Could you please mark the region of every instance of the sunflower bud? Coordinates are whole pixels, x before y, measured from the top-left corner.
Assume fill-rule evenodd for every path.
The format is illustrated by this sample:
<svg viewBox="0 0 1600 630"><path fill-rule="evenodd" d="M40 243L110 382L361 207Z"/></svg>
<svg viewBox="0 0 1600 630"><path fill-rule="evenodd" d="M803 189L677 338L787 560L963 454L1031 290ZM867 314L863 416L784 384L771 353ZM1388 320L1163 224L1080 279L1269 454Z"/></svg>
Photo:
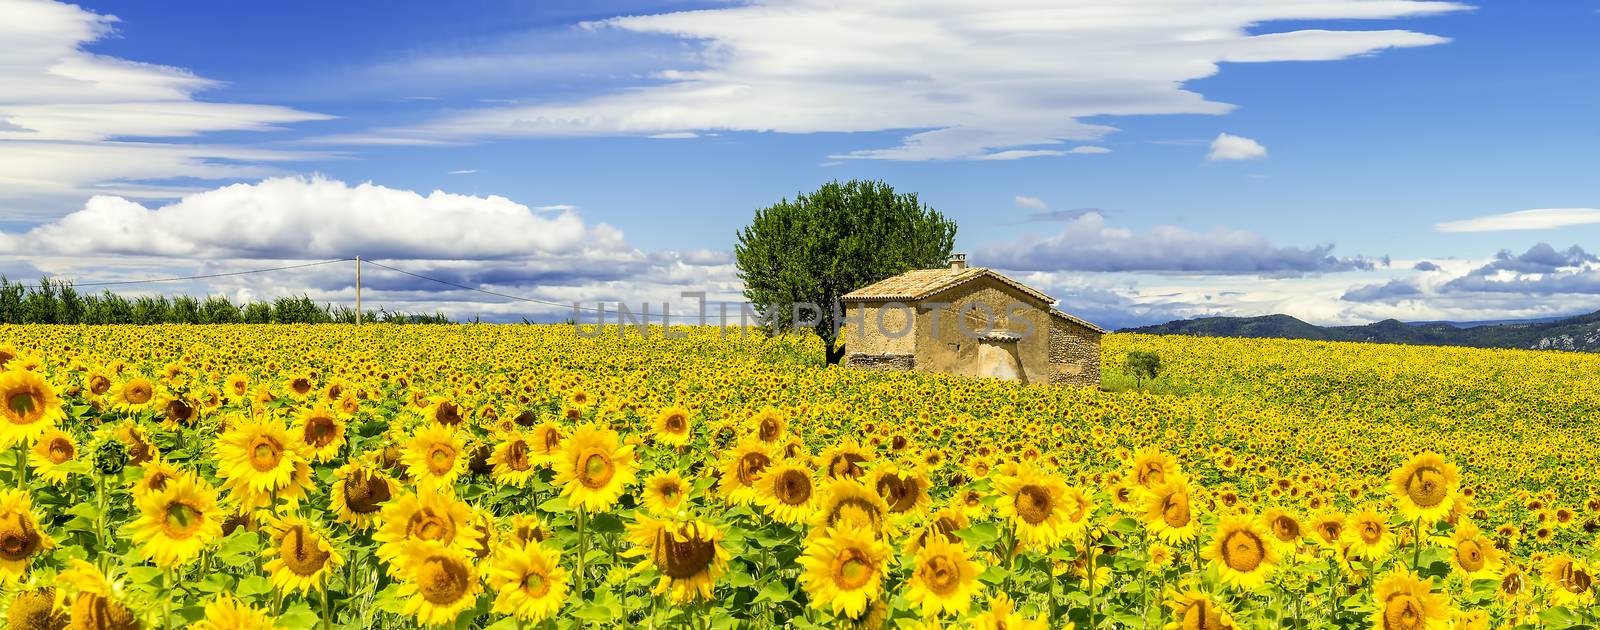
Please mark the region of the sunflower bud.
<svg viewBox="0 0 1600 630"><path fill-rule="evenodd" d="M108 439L103 441L95 448L93 460L96 470L105 475L115 475L120 473L128 463L129 459L128 449L120 440Z"/></svg>

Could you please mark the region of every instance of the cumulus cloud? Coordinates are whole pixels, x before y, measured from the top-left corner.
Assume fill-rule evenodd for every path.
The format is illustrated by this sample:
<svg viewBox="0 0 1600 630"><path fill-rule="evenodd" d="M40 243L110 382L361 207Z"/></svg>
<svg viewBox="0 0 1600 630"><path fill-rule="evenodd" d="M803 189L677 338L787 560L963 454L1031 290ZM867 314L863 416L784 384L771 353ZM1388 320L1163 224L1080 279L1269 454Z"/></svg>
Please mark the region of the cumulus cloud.
<svg viewBox="0 0 1600 630"><path fill-rule="evenodd" d="M1600 223L1600 209L1590 208L1550 208L1546 209L1533 209L1439 223L1435 225L1436 229L1443 232L1480 232L1552 229L1556 228Z"/></svg>
<svg viewBox="0 0 1600 630"><path fill-rule="evenodd" d="M1224 133L1220 133L1210 144L1210 151L1206 157L1207 161L1237 161L1258 159L1266 157L1267 151L1263 146L1253 139Z"/></svg>
<svg viewBox="0 0 1600 630"><path fill-rule="evenodd" d="M1049 209L1047 203L1036 197L1019 195L1014 197L1014 203L1017 207L1033 209L1041 212Z"/></svg>
<svg viewBox="0 0 1600 630"><path fill-rule="evenodd" d="M624 250L622 233L605 224L588 225L570 208L544 214L500 196L479 197L435 191L427 195L366 183L355 185L319 177L269 179L253 184L238 184L189 195L176 202L153 209L119 196L94 196L80 210L5 240L28 243L29 251L62 255L138 255L189 258L336 258L358 255L402 259L492 259Z"/></svg>
<svg viewBox="0 0 1600 630"><path fill-rule="evenodd" d="M1600 294L1600 258L1575 245L1563 250L1558 250L1546 243L1538 243L1520 255L1501 250L1494 260L1444 284L1442 291L1460 293L1506 293L1539 296L1562 294Z"/></svg>
<svg viewBox="0 0 1600 630"><path fill-rule="evenodd" d="M1416 263L1413 267L1414 270L1426 272L1433 271L1438 271L1442 269L1438 264L1424 260Z"/></svg>
<svg viewBox="0 0 1600 630"><path fill-rule="evenodd" d="M334 141L370 142L562 135L637 135L716 131L801 133L913 130L898 146L847 151L834 158L910 160L1015 159L1097 151L1093 148L1064 149L1061 144L1099 139L1114 128L1084 121L1097 116L1164 114L1223 114L1233 108L1185 88L1187 82L1214 75L1222 62L1338 60L1388 49L1441 44L1446 38L1405 30L1309 29L1256 33L1266 22L1409 18L1463 10L1459 3L1408 0L1242 1L1221 8L1198 0L1158 3L995 1L975 4L964 0L837 2L821 0L772 0L726 7L615 18L584 25L589 32L675 38L698 49L697 63L669 63L644 83L578 100L492 107L461 112L416 126L375 130Z"/></svg>
<svg viewBox="0 0 1600 630"><path fill-rule="evenodd" d="M1392 301L1399 299L1410 298L1422 295L1422 289L1412 282L1407 280L1397 279L1381 284L1371 284L1352 288L1344 293L1340 299L1348 301L1363 302Z"/></svg>
<svg viewBox="0 0 1600 630"><path fill-rule="evenodd" d="M1217 228L1205 233L1194 232L1177 226L1158 226L1143 232L1108 226L1100 213L1089 211L1068 222L1060 233L1046 238L1029 237L1017 242L995 246L981 252L985 264L1010 269L1040 271L1067 270L1102 272L1159 272L1182 273L1285 275L1371 269L1375 263L1363 258L1343 258L1332 255L1333 245L1321 245L1307 248L1277 246L1259 235L1246 231Z"/></svg>
<svg viewBox="0 0 1600 630"><path fill-rule="evenodd" d="M95 54L84 50L89 44L112 35L116 17L93 13L78 6L45 0L17 0L0 4L0 41L7 42L0 58L0 157L0 198L20 199L82 193L94 184L180 177L209 179L259 176L265 170L256 163L316 157L315 153L268 151L226 145L154 142L150 138L191 137L211 132L273 130L287 124L329 117L279 106L198 101L193 94L219 85L182 69Z"/></svg>

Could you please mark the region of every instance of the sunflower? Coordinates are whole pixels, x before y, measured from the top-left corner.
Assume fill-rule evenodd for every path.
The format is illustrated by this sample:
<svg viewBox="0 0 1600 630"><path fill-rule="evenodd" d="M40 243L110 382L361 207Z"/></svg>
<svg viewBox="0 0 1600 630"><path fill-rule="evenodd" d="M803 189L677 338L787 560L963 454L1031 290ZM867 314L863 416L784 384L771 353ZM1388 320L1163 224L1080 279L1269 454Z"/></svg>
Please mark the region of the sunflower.
<svg viewBox="0 0 1600 630"><path fill-rule="evenodd" d="M558 613L567 599L568 587L567 571L559 564L559 551L539 545L536 541L502 549L486 570L488 586L495 592L493 612L510 615L521 621L539 622Z"/></svg>
<svg viewBox="0 0 1600 630"><path fill-rule="evenodd" d="M652 424L654 438L656 442L668 447L678 448L687 445L692 438L693 426L689 411L679 407L670 407L656 415Z"/></svg>
<svg viewBox="0 0 1600 630"><path fill-rule="evenodd" d="M756 480L775 460L765 444L757 440L747 439L730 450L719 467L720 476L717 487L718 493L731 503L738 505L745 505L753 503L758 493L754 486Z"/></svg>
<svg viewBox="0 0 1600 630"><path fill-rule="evenodd" d="M532 543L538 543L548 539L549 535L544 525L538 517L534 515L517 514L512 516L512 525L510 533L511 547L520 547Z"/></svg>
<svg viewBox="0 0 1600 630"><path fill-rule="evenodd" d="M1438 454L1431 452L1424 452L1415 456L1390 474L1388 488L1401 515L1408 521L1420 521L1431 524L1443 518L1449 514L1459 493L1459 474L1455 466Z"/></svg>
<svg viewBox="0 0 1600 630"><path fill-rule="evenodd" d="M185 474L181 468L161 458L156 458L146 462L141 466L143 473L139 480L132 485L132 493L136 498L164 490L168 482Z"/></svg>
<svg viewBox="0 0 1600 630"><path fill-rule="evenodd" d="M1312 539L1319 545L1327 549L1336 549L1340 546L1342 534L1346 521L1346 517L1336 512L1327 512L1318 515L1311 520L1310 529L1313 535Z"/></svg>
<svg viewBox="0 0 1600 630"><path fill-rule="evenodd" d="M892 552L888 545L874 535L871 530L854 527L828 527L806 544L804 555L797 561L805 569L799 578L814 608L829 609L836 615L859 617L867 608L869 602L878 598Z"/></svg>
<svg viewBox="0 0 1600 630"><path fill-rule="evenodd" d="M346 442L346 422L324 403L300 410L296 415L295 434L309 449L313 463L329 461L336 457Z"/></svg>
<svg viewBox="0 0 1600 630"><path fill-rule="evenodd" d="M1187 477L1174 472L1164 482L1153 484L1145 494L1143 514L1146 528L1159 539L1170 544L1181 544L1194 540L1199 534L1199 522L1191 508L1191 490Z"/></svg>
<svg viewBox="0 0 1600 630"><path fill-rule="evenodd" d="M492 465L491 476L496 482L506 485L519 487L527 485L538 470L534 458L534 447L526 435L520 432L513 431L505 434L500 442L494 446L488 462Z"/></svg>
<svg viewBox="0 0 1600 630"><path fill-rule="evenodd" d="M1269 542L1271 535L1247 516L1226 517L1218 524L1216 532L1210 543L1202 551L1202 556L1216 568L1220 582L1248 591L1263 585L1278 564L1278 553L1275 544Z"/></svg>
<svg viewBox="0 0 1600 630"><path fill-rule="evenodd" d="M459 550L464 554L473 553L479 550L479 533L473 523L473 515L470 506L453 498L432 490L424 490L418 493L408 493L384 505L379 528L371 538L381 544L376 552L381 561L392 563L404 553L411 542L420 541L434 542Z"/></svg>
<svg viewBox="0 0 1600 630"><path fill-rule="evenodd" d="M1446 595L1432 593L1432 579L1423 580L1407 569L1399 568L1379 579L1374 587L1374 598L1375 608L1370 617L1374 628L1402 630L1442 630L1450 625L1452 615Z"/></svg>
<svg viewBox="0 0 1600 630"><path fill-rule="evenodd" d="M84 383L82 392L85 398L96 402L97 407L101 397L111 392L115 384L107 375L97 369L90 372L83 382Z"/></svg>
<svg viewBox="0 0 1600 630"><path fill-rule="evenodd" d="M469 458L463 456L463 444L459 432L451 425L428 423L418 428L406 445L402 458L406 472L412 479L429 487L449 488L466 467Z"/></svg>
<svg viewBox="0 0 1600 630"><path fill-rule="evenodd" d="M1365 508L1353 513L1348 518L1341 536L1341 542L1348 546L1351 555L1369 559L1379 559L1395 545L1395 537L1387 521L1370 508Z"/></svg>
<svg viewBox="0 0 1600 630"><path fill-rule="evenodd" d="M244 373L234 373L227 377L224 384L223 391L224 395L237 404L244 401L250 396L249 379Z"/></svg>
<svg viewBox="0 0 1600 630"><path fill-rule="evenodd" d="M230 429L217 438L215 445L216 457L219 463L218 474L224 478L222 488L228 491L230 500L248 508L269 507L276 500L283 500L294 507L312 484L308 452L302 443L291 439L288 427L282 420L264 416L258 419L235 418L230 421Z"/></svg>
<svg viewBox="0 0 1600 630"><path fill-rule="evenodd" d="M864 449L853 439L848 439L823 451L819 458L826 476L832 478L846 477L851 478L863 476L866 472L863 465L873 461L870 452Z"/></svg>
<svg viewBox="0 0 1600 630"><path fill-rule="evenodd" d="M1565 606L1571 608L1583 608L1593 604L1595 597L1591 569L1583 562L1564 554L1547 558L1543 565L1542 575L1551 600L1558 606Z"/></svg>
<svg viewBox="0 0 1600 630"><path fill-rule="evenodd" d="M447 397L436 397L431 399L422 413L424 418L434 423L447 427L456 427L465 423L464 409L455 401Z"/></svg>
<svg viewBox="0 0 1600 630"><path fill-rule="evenodd" d="M164 391L158 395L153 407L160 417L160 427L169 430L175 430L185 427L194 426L200 419L203 406L200 402L192 397L179 392Z"/></svg>
<svg viewBox="0 0 1600 630"><path fill-rule="evenodd" d="M919 606L924 617L933 617L943 614L963 616L970 607L972 598L981 589L976 577L983 569L972 559L970 550L960 541L952 542L941 535L928 537L914 556L912 574L907 583L906 597Z"/></svg>
<svg viewBox="0 0 1600 630"><path fill-rule="evenodd" d="M815 510L812 514L813 535L820 534L823 529L836 527L868 530L875 533L883 533L888 525L888 507L881 496L856 479L845 477L832 479L826 482Z"/></svg>
<svg viewBox="0 0 1600 630"><path fill-rule="evenodd" d="M169 568L180 565L195 557L211 541L221 536L221 522L225 514L217 504L216 491L192 473L185 473L166 481L162 490L147 493L135 499L141 514L131 525L131 537L139 546L140 555L160 566Z"/></svg>
<svg viewBox="0 0 1600 630"><path fill-rule="evenodd" d="M415 617L420 624L428 626L440 626L453 623L462 611L474 604L481 589L479 577L468 554L457 548L441 544L436 541L411 541L403 554L405 561L400 568L401 585L397 594L406 599L403 609L404 614Z"/></svg>
<svg viewBox="0 0 1600 630"><path fill-rule="evenodd" d="M1457 525L1451 537L1451 561L1464 575L1469 580L1476 578L1498 575L1501 561L1501 553L1487 536L1483 535L1475 525L1464 520Z"/></svg>
<svg viewBox="0 0 1600 630"><path fill-rule="evenodd" d="M5 403L0 413L0 448L8 448L20 443L32 443L47 431L54 428L57 422L65 417L61 400L43 376L35 372L12 370L0 375L0 399Z"/></svg>
<svg viewBox="0 0 1600 630"><path fill-rule="evenodd" d="M766 469L755 482L756 502L766 515L776 521L792 525L805 522L812 517L817 495L814 475L809 469L802 465L786 460Z"/></svg>
<svg viewBox="0 0 1600 630"><path fill-rule="evenodd" d="M1305 534L1302 523L1284 508L1274 507L1265 511L1261 516L1261 524L1271 535L1271 542L1280 545L1281 550L1287 553L1294 553Z"/></svg>
<svg viewBox="0 0 1600 630"><path fill-rule="evenodd" d="M77 446L71 435L58 429L53 428L43 433L31 448L32 457L27 460L35 475L49 483L59 485L66 483L69 475L66 464L76 459L78 452Z"/></svg>
<svg viewBox="0 0 1600 630"><path fill-rule="evenodd" d="M925 472L915 467L900 467L892 463L886 463L875 468L869 475L868 482L884 499L891 517L909 516L925 513L931 501L929 493L932 483Z"/></svg>
<svg viewBox="0 0 1600 630"><path fill-rule="evenodd" d="M1146 571L1153 574L1163 574L1176 558L1177 552L1171 547L1159 542L1152 542L1147 549L1147 560L1145 566Z"/></svg>
<svg viewBox="0 0 1600 630"><path fill-rule="evenodd" d="M33 558L54 547L54 540L40 528L39 521L32 508L32 498L26 491L13 489L0 490L0 583L9 584L16 583L27 570Z"/></svg>
<svg viewBox="0 0 1600 630"><path fill-rule="evenodd" d="M1049 625L1044 619L1028 619L1016 611L1014 603L1006 593L999 593L989 599L987 611L971 620L970 627L974 630L1049 630Z"/></svg>
<svg viewBox="0 0 1600 630"><path fill-rule="evenodd" d="M120 584L112 582L92 563L79 559L71 559L68 568L57 575L58 586L76 593L69 610L72 629L115 630L138 630L141 626L138 616L123 603Z"/></svg>
<svg viewBox="0 0 1600 630"><path fill-rule="evenodd" d="M674 515L687 501L692 489L676 470L654 473L644 481L643 502L647 511L651 514L664 517Z"/></svg>
<svg viewBox="0 0 1600 630"><path fill-rule="evenodd" d="M1233 630L1237 627L1228 610L1206 593L1193 589L1170 593L1165 605L1172 612L1173 620L1164 626L1165 630Z"/></svg>
<svg viewBox="0 0 1600 630"><path fill-rule="evenodd" d="M558 457L565 439L565 434L559 426L548 420L535 427L530 431L529 442L532 447L536 462L545 466L551 465Z"/></svg>
<svg viewBox="0 0 1600 630"><path fill-rule="evenodd" d="M316 390L314 377L308 372L302 372L288 377L284 382L285 390L290 397L298 401L304 401L311 397Z"/></svg>
<svg viewBox="0 0 1600 630"><path fill-rule="evenodd" d="M274 521L269 528L271 546L263 556L269 559L263 568L269 575L272 584L282 593L297 591L301 593L322 587L335 568L343 564L343 558L325 534L312 527L309 523L295 516L287 516Z"/></svg>
<svg viewBox="0 0 1600 630"><path fill-rule="evenodd" d="M46 586L42 588L30 589L19 592L9 605L6 616L6 625L8 629L25 630L60 630L66 627L69 620L59 605L54 587Z"/></svg>
<svg viewBox="0 0 1600 630"><path fill-rule="evenodd" d="M1171 456L1158 450L1141 450L1134 454L1131 466L1132 470L1132 479L1145 488L1149 489L1166 481L1167 477L1179 472L1178 464Z"/></svg>
<svg viewBox="0 0 1600 630"><path fill-rule="evenodd" d="M254 608L230 594L223 594L218 596L205 606L204 616L189 628L195 630L276 630L275 620L266 611Z"/></svg>
<svg viewBox="0 0 1600 630"><path fill-rule="evenodd" d="M1525 599L1529 596L1530 592L1526 574L1514 564L1507 563L1499 578L1496 590L1497 599L1505 603L1514 603Z"/></svg>
<svg viewBox="0 0 1600 630"><path fill-rule="evenodd" d="M330 494L330 504L336 520L351 525L356 529L369 528L385 502L391 498L396 489L395 482L375 466L363 461L353 459L334 471L335 479Z"/></svg>
<svg viewBox="0 0 1600 630"><path fill-rule="evenodd" d="M111 405L115 410L130 414L136 414L152 407L156 400L156 386L154 382L147 378L135 376L124 380L111 390L109 397Z"/></svg>
<svg viewBox="0 0 1600 630"><path fill-rule="evenodd" d="M635 480L635 459L633 445L619 445L620 439L615 431L588 424L577 428L565 442L553 465L555 473L554 483L563 486L562 495L567 497L571 505L593 512L605 511L615 504L623 493L626 486Z"/></svg>
<svg viewBox="0 0 1600 630"><path fill-rule="evenodd" d="M125 446L128 458L127 464L140 465L151 460L160 458L160 451L146 432L133 419L128 419L110 429L113 437Z"/></svg>
<svg viewBox="0 0 1600 630"><path fill-rule="evenodd" d="M634 547L625 554L631 557L644 557L633 570L638 571L653 567L662 575L654 590L655 594L669 593L673 602L680 603L711 599L714 584L726 571L729 556L722 544L724 534L710 523L700 520L679 521L646 517L628 526L627 539Z"/></svg>
<svg viewBox="0 0 1600 630"><path fill-rule="evenodd" d="M998 515L1010 521L1015 528L1018 540L1032 547L1047 550L1069 540L1075 540L1086 531L1093 511L1093 505L1081 490L1069 488L1059 476L1046 472L1029 462L1017 468L1014 475L1003 475L997 478L996 489L999 497L995 504Z"/></svg>
<svg viewBox="0 0 1600 630"><path fill-rule="evenodd" d="M785 438L787 430L787 420L781 412L771 407L765 407L755 414L750 420L753 434L764 443L775 446Z"/></svg>

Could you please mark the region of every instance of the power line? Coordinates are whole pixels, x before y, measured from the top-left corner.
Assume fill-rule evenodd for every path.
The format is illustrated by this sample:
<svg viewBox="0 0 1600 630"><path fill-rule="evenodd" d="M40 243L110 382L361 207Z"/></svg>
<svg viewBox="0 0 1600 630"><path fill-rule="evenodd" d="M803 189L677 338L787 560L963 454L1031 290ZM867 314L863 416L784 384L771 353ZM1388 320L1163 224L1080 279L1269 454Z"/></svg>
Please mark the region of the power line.
<svg viewBox="0 0 1600 630"><path fill-rule="evenodd" d="M137 280L96 282L88 283L77 283L70 281L57 281L74 287L111 286L191 280L235 276L295 269L351 261L355 258L337 259L286 266L190 276ZM36 285L11 285L31 289L39 289L43 287Z"/></svg>

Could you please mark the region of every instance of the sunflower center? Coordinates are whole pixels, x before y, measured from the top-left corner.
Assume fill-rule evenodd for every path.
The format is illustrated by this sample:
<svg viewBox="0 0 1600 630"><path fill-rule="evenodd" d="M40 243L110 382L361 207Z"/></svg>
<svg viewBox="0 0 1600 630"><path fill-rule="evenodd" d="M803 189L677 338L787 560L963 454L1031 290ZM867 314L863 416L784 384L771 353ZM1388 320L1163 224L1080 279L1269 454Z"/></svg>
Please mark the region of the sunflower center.
<svg viewBox="0 0 1600 630"><path fill-rule="evenodd" d="M321 448L330 444L335 440L337 433L337 424L333 418L323 415L317 415L306 419L303 436L306 442L316 448Z"/></svg>
<svg viewBox="0 0 1600 630"><path fill-rule="evenodd" d="M106 377L97 375L92 377L89 382L89 391L97 396L105 393L112 387L112 382Z"/></svg>
<svg viewBox="0 0 1600 630"><path fill-rule="evenodd" d="M762 419L759 425L758 434L758 438L765 442L773 442L781 436L782 428L780 424L775 418L768 417Z"/></svg>
<svg viewBox="0 0 1600 630"><path fill-rule="evenodd" d="M312 385L308 378L298 377L291 381L291 388L298 394L307 394L311 389Z"/></svg>
<svg viewBox="0 0 1600 630"><path fill-rule="evenodd" d="M428 603L440 606L450 605L460 600L470 588L471 576L467 567L457 560L443 556L430 556L417 569L416 578L419 592Z"/></svg>
<svg viewBox="0 0 1600 630"><path fill-rule="evenodd" d="M752 485L756 477L767 468L771 461L767 455L759 452L750 452L741 456L738 464L737 475L739 482L744 486Z"/></svg>
<svg viewBox="0 0 1600 630"><path fill-rule="evenodd" d="M561 436L559 432L553 429L546 429L543 433L541 441L543 445L545 454L552 453L560 448Z"/></svg>
<svg viewBox="0 0 1600 630"><path fill-rule="evenodd" d="M171 538L186 539L199 529L203 522L201 511L194 505L180 501L170 501L165 508L165 531Z"/></svg>
<svg viewBox="0 0 1600 630"><path fill-rule="evenodd" d="M873 565L869 556L861 550L856 548L848 548L841 551L835 562L834 581L840 591L850 591L858 589L866 585L874 574Z"/></svg>
<svg viewBox="0 0 1600 630"><path fill-rule="evenodd" d="M577 475L578 480L586 487L597 490L606 486L613 477L616 471L610 456L604 449L596 448L591 448L584 451L578 458Z"/></svg>
<svg viewBox="0 0 1600 630"><path fill-rule="evenodd" d="M325 567L331 557L330 553L323 549L315 535L306 531L304 526L296 525L284 533L278 549L285 565L296 574L302 576L312 576Z"/></svg>
<svg viewBox="0 0 1600 630"><path fill-rule="evenodd" d="M7 395L6 402L8 408L12 413L13 420L20 424L28 424L36 421L43 416L42 406L39 402L39 395L31 388L14 390Z"/></svg>
<svg viewBox="0 0 1600 630"><path fill-rule="evenodd" d="M1381 525L1375 522L1368 521L1359 524L1359 532L1362 539L1368 545L1376 544L1381 540L1383 531Z"/></svg>
<svg viewBox="0 0 1600 630"><path fill-rule="evenodd" d="M48 459L54 464L60 464L72 459L75 455L75 449L70 440L62 437L55 437L49 443L47 450Z"/></svg>
<svg viewBox="0 0 1600 630"><path fill-rule="evenodd" d="M533 412L525 410L519 413L513 420L515 424L526 427L531 426L536 422L537 417Z"/></svg>
<svg viewBox="0 0 1600 630"><path fill-rule="evenodd" d="M1569 592L1575 594L1582 594L1588 591L1591 585L1592 579L1585 570L1575 568L1572 564L1568 564L1563 570L1561 574L1560 587Z"/></svg>
<svg viewBox="0 0 1600 630"><path fill-rule="evenodd" d="M516 471L525 471L533 467L528 457L529 449L527 442L521 439L516 439L508 445L506 453L505 462L507 466Z"/></svg>
<svg viewBox="0 0 1600 630"><path fill-rule="evenodd" d="M876 505L864 498L851 496L840 500L834 507L827 522L829 526L835 526L841 522L862 526L877 528L882 516Z"/></svg>
<svg viewBox="0 0 1600 630"><path fill-rule="evenodd" d="M1029 525L1036 525L1048 519L1055 507L1053 497L1047 488L1036 485L1025 485L1018 489L1015 501L1015 508L1018 515Z"/></svg>
<svg viewBox="0 0 1600 630"><path fill-rule="evenodd" d="M412 515L408 521L408 532L411 538L423 540L436 540L447 544L453 540L455 532L455 525L448 515L439 514L432 508L425 506Z"/></svg>
<svg viewBox="0 0 1600 630"><path fill-rule="evenodd" d="M715 541L701 539L699 530L691 525L676 534L666 531L660 532L655 557L655 562L661 571L674 580L683 580L707 570L715 556Z"/></svg>
<svg viewBox="0 0 1600 630"><path fill-rule="evenodd" d="M0 560L14 562L25 561L36 553L42 545L43 541L31 519L20 513L11 513L0 517Z"/></svg>
<svg viewBox="0 0 1600 630"><path fill-rule="evenodd" d="M779 501L786 505L801 505L809 501L812 495L812 484L809 476L797 470L789 469L779 474L774 485L774 494Z"/></svg>
<svg viewBox="0 0 1600 630"><path fill-rule="evenodd" d="M1141 485L1152 486L1160 484L1164 482L1164 468L1159 464L1151 463L1146 465L1141 469L1139 477Z"/></svg>
<svg viewBox="0 0 1600 630"><path fill-rule="evenodd" d="M1337 540L1342 532L1342 525L1335 521L1328 521L1322 523L1317 526L1317 531L1324 541L1333 542Z"/></svg>
<svg viewBox="0 0 1600 630"><path fill-rule="evenodd" d="M1420 601L1413 595L1406 593L1397 593L1389 596L1384 605L1383 618L1385 630L1407 630L1424 628L1426 623L1425 613Z"/></svg>
<svg viewBox="0 0 1600 630"><path fill-rule="evenodd" d="M1233 570L1244 573L1251 572L1261 565L1264 559L1264 549L1261 541L1254 533L1247 531L1236 531L1231 533L1224 539L1221 551L1225 564Z"/></svg>
<svg viewBox="0 0 1600 630"><path fill-rule="evenodd" d="M1279 541L1284 542L1291 542L1297 540L1301 537L1301 532L1299 523L1291 517L1284 515L1280 515L1272 520L1272 531Z"/></svg>
<svg viewBox="0 0 1600 630"><path fill-rule="evenodd" d="M1479 543L1474 540L1466 540L1459 543L1456 548L1456 558L1461 567L1468 572L1475 572L1482 569L1486 563Z"/></svg>
<svg viewBox="0 0 1600 630"><path fill-rule="evenodd" d="M1174 528L1186 527L1191 521L1191 515L1189 499L1185 492L1174 492L1165 498L1162 505L1162 519L1167 526Z"/></svg>
<svg viewBox="0 0 1600 630"><path fill-rule="evenodd" d="M856 453L844 453L834 456L829 463L829 474L833 477L857 477L864 473L864 469L859 465L866 460L864 456Z"/></svg>
<svg viewBox="0 0 1600 630"><path fill-rule="evenodd" d="M193 417L194 409L182 400L173 399L166 404L165 408L165 412L168 418L178 422L187 422Z"/></svg>
<svg viewBox="0 0 1600 630"><path fill-rule="evenodd" d="M525 594L530 597L536 599L544 596L550 591L551 587L550 582L543 573L534 571L525 575L521 583L521 587Z"/></svg>
<svg viewBox="0 0 1600 630"><path fill-rule="evenodd" d="M900 513L905 512L913 508L920 497L917 484L912 480L908 480L894 474L885 474L880 477L875 485L878 492L885 500L891 513Z"/></svg>
<svg viewBox="0 0 1600 630"><path fill-rule="evenodd" d="M391 498L389 485L386 480L366 471L358 470L347 479L344 488L346 506L353 512L360 514L367 514L378 511L382 504Z"/></svg>
<svg viewBox="0 0 1600 630"><path fill-rule="evenodd" d="M1414 503L1423 508L1430 508L1441 504L1447 496L1447 487L1445 475L1438 468L1430 466L1422 466L1407 479L1405 489L1408 496Z"/></svg>
<svg viewBox="0 0 1600 630"><path fill-rule="evenodd" d="M452 426L459 424L462 420L460 413L459 408L456 404L448 402L442 402L439 406L434 415L434 419L439 423Z"/></svg>
<svg viewBox="0 0 1600 630"><path fill-rule="evenodd" d="M542 542L546 537L541 527L537 525L525 525L518 527L515 531L516 537L525 543L532 542Z"/></svg>
<svg viewBox="0 0 1600 630"><path fill-rule="evenodd" d="M675 502L681 493L680 489L677 483L671 480L665 480L657 486L657 493L664 499L670 502Z"/></svg>
<svg viewBox="0 0 1600 630"><path fill-rule="evenodd" d="M687 428L687 422L685 417L680 414L672 414L665 419L664 426L667 432L675 434L682 434L686 432Z"/></svg>
<svg viewBox="0 0 1600 630"><path fill-rule="evenodd" d="M124 396L126 401L133 404L143 404L149 401L153 396L153 388L149 383L143 382L135 382L128 387Z"/></svg>
<svg viewBox="0 0 1600 630"><path fill-rule="evenodd" d="M265 435L256 437L249 443L250 461L251 465L259 472L267 472L276 468L281 460L283 448L274 438Z"/></svg>
<svg viewBox="0 0 1600 630"><path fill-rule="evenodd" d="M1208 601L1202 600L1194 603L1187 607L1184 614L1182 628L1197 630L1222 630L1229 627L1224 624L1221 618L1221 612L1210 605Z"/></svg>
<svg viewBox="0 0 1600 630"><path fill-rule="evenodd" d="M934 593L943 596L948 596L955 592L960 584L960 570L958 565L950 558L944 555L934 555L923 564L919 572L928 589Z"/></svg>
<svg viewBox="0 0 1600 630"><path fill-rule="evenodd" d="M452 469L455 463L456 453L455 449L445 444L434 444L429 447L427 466L430 472L436 475L444 475Z"/></svg>

